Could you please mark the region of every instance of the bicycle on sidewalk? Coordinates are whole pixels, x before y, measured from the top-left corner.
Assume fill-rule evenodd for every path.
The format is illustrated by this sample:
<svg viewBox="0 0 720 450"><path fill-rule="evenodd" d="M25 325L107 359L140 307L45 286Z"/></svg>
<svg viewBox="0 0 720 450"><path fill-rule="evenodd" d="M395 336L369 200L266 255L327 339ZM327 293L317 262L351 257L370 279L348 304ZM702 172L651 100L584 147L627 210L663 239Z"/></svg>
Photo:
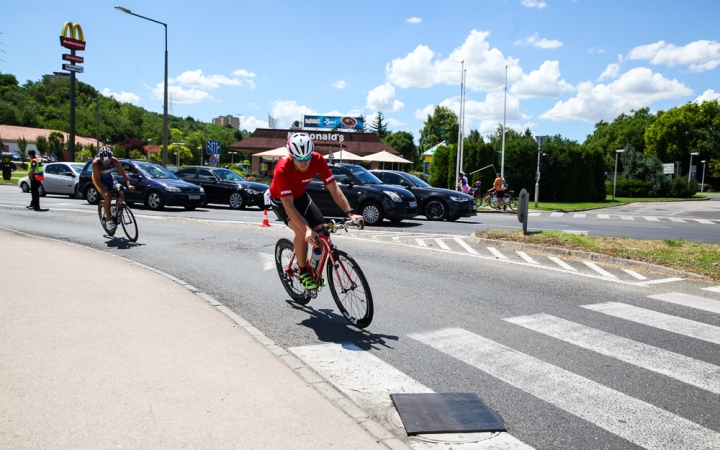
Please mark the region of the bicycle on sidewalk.
<svg viewBox="0 0 720 450"><path fill-rule="evenodd" d="M369 326L373 318L374 309L372 295L366 278L355 260L345 252L338 249L331 241L330 234L342 228L347 232L346 219L328 221L328 227L318 232L320 242L322 249L322 255L315 266L308 261L307 268L319 288L309 291L305 289L299 278L299 271L293 244L290 240L283 238L278 241L275 248L275 257L278 274L283 285L287 292L295 302L301 305L306 305L311 299L316 298L318 293L325 285L326 280L334 300L342 315L354 326L361 329ZM326 278L322 274L327 263Z"/></svg>
<svg viewBox="0 0 720 450"><path fill-rule="evenodd" d="M121 185L116 183L112 190L108 190L111 200L111 219L117 227L113 228L107 227L107 219L105 216L104 199L101 199L98 204L98 214L102 227L109 236L114 236L119 224L130 242L136 242L138 238L138 226L135 217L130 208L125 202L121 194L121 189L125 189ZM112 204L114 199L116 204Z"/></svg>

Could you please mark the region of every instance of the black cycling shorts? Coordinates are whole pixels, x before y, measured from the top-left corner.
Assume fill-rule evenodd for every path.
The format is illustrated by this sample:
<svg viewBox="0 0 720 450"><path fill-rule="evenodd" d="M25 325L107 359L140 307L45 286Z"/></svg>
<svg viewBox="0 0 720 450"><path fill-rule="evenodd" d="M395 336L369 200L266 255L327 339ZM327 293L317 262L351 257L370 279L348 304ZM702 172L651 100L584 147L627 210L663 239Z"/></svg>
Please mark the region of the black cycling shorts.
<svg viewBox="0 0 720 450"><path fill-rule="evenodd" d="M496 198L499 199L503 199L505 195L505 191L496 191Z"/></svg>
<svg viewBox="0 0 720 450"><path fill-rule="evenodd" d="M307 222L310 227L314 229L319 225L323 225L327 223L323 215L307 193L306 191L302 196L294 200L294 205L296 209ZM290 219L287 214L280 198L272 198L271 200L272 208L275 213L286 225L289 223Z"/></svg>

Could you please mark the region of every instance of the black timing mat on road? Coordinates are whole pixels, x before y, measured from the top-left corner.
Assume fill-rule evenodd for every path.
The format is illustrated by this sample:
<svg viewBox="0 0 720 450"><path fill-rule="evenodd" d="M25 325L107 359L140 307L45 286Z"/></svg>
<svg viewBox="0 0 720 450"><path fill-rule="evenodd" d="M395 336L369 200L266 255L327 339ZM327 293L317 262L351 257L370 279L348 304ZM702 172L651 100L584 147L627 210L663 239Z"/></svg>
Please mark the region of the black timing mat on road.
<svg viewBox="0 0 720 450"><path fill-rule="evenodd" d="M506 431L502 418L498 413L488 408L480 398L474 393L420 393L416 394L390 394L402 420L408 435L436 433L484 432L501 431Z"/></svg>

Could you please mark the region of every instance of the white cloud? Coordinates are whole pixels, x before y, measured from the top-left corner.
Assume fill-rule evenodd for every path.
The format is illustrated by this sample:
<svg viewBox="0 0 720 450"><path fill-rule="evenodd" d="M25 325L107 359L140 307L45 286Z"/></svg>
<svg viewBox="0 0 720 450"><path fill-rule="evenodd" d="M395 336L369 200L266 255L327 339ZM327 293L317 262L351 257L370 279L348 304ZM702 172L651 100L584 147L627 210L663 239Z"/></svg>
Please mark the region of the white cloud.
<svg viewBox="0 0 720 450"><path fill-rule="evenodd" d="M614 79L616 79L618 75L620 69L620 65L615 63L610 63L606 68L600 76L596 81L601 81L607 78Z"/></svg>
<svg viewBox="0 0 720 450"><path fill-rule="evenodd" d="M256 85L254 79L256 77L256 73L250 72L244 69L239 69L235 71L231 74L241 77L247 83L250 88L251 89L255 89Z"/></svg>
<svg viewBox="0 0 720 450"><path fill-rule="evenodd" d="M199 69L194 71L188 71L184 72L177 77L169 80L169 84L177 84L192 88L208 90L217 88L221 85L232 85L239 86L243 83L238 79L231 79L223 75L203 75L202 70Z"/></svg>
<svg viewBox="0 0 720 450"><path fill-rule="evenodd" d="M484 101L468 100L465 101L465 120L468 125L471 121L493 120L500 120L502 123L503 117L505 97L503 92L488 93ZM518 98L510 94L507 97L507 120L521 120L529 118L520 111ZM459 96L443 100L439 105L447 107L458 114L460 109ZM435 109L435 105L427 105L425 108L417 110L414 115L417 120L426 120L428 115L432 115Z"/></svg>
<svg viewBox="0 0 720 450"><path fill-rule="evenodd" d="M588 49L588 53L604 53L607 51L604 49L595 47L591 47L593 48Z"/></svg>
<svg viewBox="0 0 720 450"><path fill-rule="evenodd" d="M524 39L516 41L513 45L531 45L535 47L546 49L552 49L561 47L564 44L558 40L550 40L543 38L539 40L539 33L535 33L535 34Z"/></svg>
<svg viewBox="0 0 720 450"><path fill-rule="evenodd" d="M278 100L273 103L271 116L276 118L281 121L282 126L289 127L295 120L302 122L302 115L317 115L318 113L314 110L303 105L298 105L296 101L282 101Z"/></svg>
<svg viewBox="0 0 720 450"><path fill-rule="evenodd" d="M521 78L511 87L510 92L518 97L522 99L535 97L556 98L560 97L564 92L573 90L572 85L563 80L559 80L560 75L559 65L559 61L545 61L538 70L533 71L527 75L523 74Z"/></svg>
<svg viewBox="0 0 720 450"><path fill-rule="evenodd" d="M540 0L541 1L535 0L522 0L521 3L524 6L532 8L532 7L536 7L540 9L547 7L547 5L544 1Z"/></svg>
<svg viewBox="0 0 720 450"><path fill-rule="evenodd" d="M205 100L215 100L215 98L205 91L196 89L192 89L186 90L179 86L168 86L168 90L169 102L178 104L199 103ZM162 100L164 95L163 91L164 85L163 83L158 83L156 87L151 89L151 97Z"/></svg>
<svg viewBox="0 0 720 450"><path fill-rule="evenodd" d="M340 80L332 84L332 86L337 88L340 89L344 89L346 86L347 85L345 81L344 80Z"/></svg>
<svg viewBox="0 0 720 450"><path fill-rule="evenodd" d="M247 118L244 116L240 116L240 128L251 132L258 128L268 128L268 122L263 120L257 119L253 116Z"/></svg>
<svg viewBox="0 0 720 450"><path fill-rule="evenodd" d="M105 88L100 93L107 97L113 97L118 101L122 103L130 103L136 105L139 103L140 99L135 93L122 91L119 93L111 92L109 88Z"/></svg>
<svg viewBox="0 0 720 450"><path fill-rule="evenodd" d="M396 112L402 110L404 107L404 103L395 99L395 88L389 83L385 83L384 85L380 85L369 92L366 100L367 102L366 107L371 110L376 111L389 111Z"/></svg>
<svg viewBox="0 0 720 450"><path fill-rule="evenodd" d="M540 115L540 118L558 121L582 120L590 122L596 122L600 120L611 120L621 113L625 113L645 107L658 100L679 98L690 95L694 92L676 79L670 80L657 73L653 73L651 69L641 67L630 70L608 85L602 84L595 85L589 81L581 83L577 86L578 95L566 101L557 102L553 108Z"/></svg>
<svg viewBox="0 0 720 450"><path fill-rule="evenodd" d="M485 40L490 33L472 30L466 40L460 47L453 50L446 60L434 60L436 53L427 46L421 45L404 57L395 59L386 66L387 79L395 85L403 88L414 87L427 88L437 84L460 85L460 64L452 62L464 60L467 73L467 87L472 90L479 91L493 91L505 85L505 66L508 66L508 82L513 83L521 77L522 72L517 59L503 56L502 52L496 48L491 48Z"/></svg>
<svg viewBox="0 0 720 450"><path fill-rule="evenodd" d="M406 19L406 22L414 24L421 23L423 19L415 17L411 17L411 18Z"/></svg>
<svg viewBox="0 0 720 450"><path fill-rule="evenodd" d="M648 60L651 64L658 65L665 65L671 67L678 65L688 65L691 72L700 72L713 69L720 64L720 42L704 40L699 40L680 47L662 41L652 44L644 45L633 48L627 56L627 59L635 60L640 59Z"/></svg>
<svg viewBox="0 0 720 450"><path fill-rule="evenodd" d="M399 121L399 120L392 118L385 118L386 123L390 126L395 128L400 127L406 125L405 123Z"/></svg>
<svg viewBox="0 0 720 450"><path fill-rule="evenodd" d="M720 100L720 93L716 92L712 89L708 89L695 100L696 101L694 102L699 104L707 101Z"/></svg>

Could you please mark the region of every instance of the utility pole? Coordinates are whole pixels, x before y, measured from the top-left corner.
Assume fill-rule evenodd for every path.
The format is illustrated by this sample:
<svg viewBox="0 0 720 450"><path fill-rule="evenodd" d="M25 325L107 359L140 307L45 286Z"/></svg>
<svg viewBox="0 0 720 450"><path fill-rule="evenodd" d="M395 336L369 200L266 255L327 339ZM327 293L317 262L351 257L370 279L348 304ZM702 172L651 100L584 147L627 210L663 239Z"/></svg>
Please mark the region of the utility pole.
<svg viewBox="0 0 720 450"><path fill-rule="evenodd" d="M502 138L501 161L501 178L504 179L504 164L505 142L506 116L506 110L507 88L507 81L508 65L505 66L506 72L505 80L504 97L504 110L503 121Z"/></svg>
<svg viewBox="0 0 720 450"><path fill-rule="evenodd" d="M539 198L539 191L540 169L540 164L542 152L541 150L545 140L546 140L546 136L536 136L535 139L538 144L538 155L536 175L535 193L534 200L534 205L537 209Z"/></svg>

